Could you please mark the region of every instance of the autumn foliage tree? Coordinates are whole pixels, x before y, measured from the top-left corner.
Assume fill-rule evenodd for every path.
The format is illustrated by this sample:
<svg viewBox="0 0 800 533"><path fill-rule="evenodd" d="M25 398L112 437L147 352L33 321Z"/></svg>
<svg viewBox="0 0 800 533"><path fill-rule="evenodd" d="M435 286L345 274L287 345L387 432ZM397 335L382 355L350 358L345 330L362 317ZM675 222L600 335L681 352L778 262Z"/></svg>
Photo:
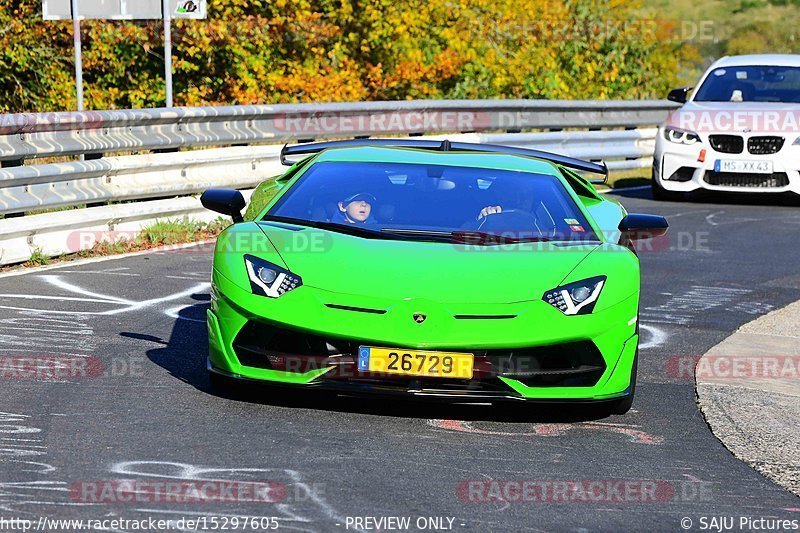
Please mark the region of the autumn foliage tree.
<svg viewBox="0 0 800 533"><path fill-rule="evenodd" d="M175 105L212 105L440 98L628 98L661 97L673 82L682 60L692 60L691 50L671 39L674 29L665 23L649 24L630 3L607 0L453 0L449 2L376 0L210 0L207 21L175 21L173 33ZM7 0L0 5L0 112L73 109L74 105L71 23L41 21L41 1ZM162 24L158 21L117 22L85 21L83 27L86 105L93 109L155 107L164 105Z"/></svg>

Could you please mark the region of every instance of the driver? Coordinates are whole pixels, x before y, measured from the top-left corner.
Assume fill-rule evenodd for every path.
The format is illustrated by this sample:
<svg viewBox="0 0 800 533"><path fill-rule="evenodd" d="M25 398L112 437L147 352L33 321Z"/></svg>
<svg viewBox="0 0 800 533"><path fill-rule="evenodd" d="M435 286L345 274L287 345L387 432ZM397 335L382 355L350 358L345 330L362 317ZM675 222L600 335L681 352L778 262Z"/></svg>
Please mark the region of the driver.
<svg viewBox="0 0 800 533"><path fill-rule="evenodd" d="M499 205L492 206L488 206L482 209L479 214L476 220L480 221L489 215L494 214L498 214L502 213L502 207Z"/></svg>
<svg viewBox="0 0 800 533"><path fill-rule="evenodd" d="M493 187L496 189L493 201L498 203L493 205L488 205L481 210L476 219L479 224L484 222L485 217L495 214L500 214L506 211L520 210L530 214L534 212L536 196L533 189L529 184L513 182L509 183L498 183Z"/></svg>
<svg viewBox="0 0 800 533"><path fill-rule="evenodd" d="M481 209L476 218L471 222L471 226L476 225L481 228L488 220L493 215L517 211L521 211L527 214L533 213L535 195L530 185L522 183L512 182L501 182L494 185L493 197L492 199L493 203Z"/></svg>
<svg viewBox="0 0 800 533"><path fill-rule="evenodd" d="M376 198L372 194L366 193L357 193L338 202L338 209L331 219L331 222L346 224L364 224L374 222L371 217L372 205L376 203Z"/></svg>

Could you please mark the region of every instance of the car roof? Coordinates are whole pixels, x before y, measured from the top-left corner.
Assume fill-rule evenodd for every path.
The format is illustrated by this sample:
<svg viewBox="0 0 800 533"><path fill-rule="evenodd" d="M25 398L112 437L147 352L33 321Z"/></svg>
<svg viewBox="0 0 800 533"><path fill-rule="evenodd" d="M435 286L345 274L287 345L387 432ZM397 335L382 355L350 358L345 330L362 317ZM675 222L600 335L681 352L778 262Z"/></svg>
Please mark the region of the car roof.
<svg viewBox="0 0 800 533"><path fill-rule="evenodd" d="M800 67L800 55L792 54L759 54L755 55L748 55L730 56L724 57L712 64L711 68L733 67L742 66L777 66Z"/></svg>
<svg viewBox="0 0 800 533"><path fill-rule="evenodd" d="M428 164L521 171L560 176L559 168L551 162L530 157L497 153L479 152L443 152L408 148L363 146L355 147L329 148L319 153L315 162L328 162L332 161L351 162L372 162L397 163Z"/></svg>

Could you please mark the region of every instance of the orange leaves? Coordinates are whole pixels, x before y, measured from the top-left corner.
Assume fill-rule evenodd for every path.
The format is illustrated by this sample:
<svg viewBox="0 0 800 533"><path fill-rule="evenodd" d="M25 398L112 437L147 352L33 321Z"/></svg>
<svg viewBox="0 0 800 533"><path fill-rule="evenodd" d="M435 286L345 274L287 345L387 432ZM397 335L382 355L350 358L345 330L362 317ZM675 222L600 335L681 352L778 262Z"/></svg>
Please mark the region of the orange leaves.
<svg viewBox="0 0 800 533"><path fill-rule="evenodd" d="M173 21L175 103L179 105L208 105L421 98L634 98L660 96L677 76L678 62L700 60L670 38L679 31L674 23L646 18L623 0L451 0L445 3L420 0L216 0L209 2L208 21ZM0 7L0 110L42 110L70 108L73 104L71 24L41 21L40 4L31 0L9 0ZM164 105L162 25L159 21L123 22L84 22L84 56L87 104L91 108L150 107Z"/></svg>

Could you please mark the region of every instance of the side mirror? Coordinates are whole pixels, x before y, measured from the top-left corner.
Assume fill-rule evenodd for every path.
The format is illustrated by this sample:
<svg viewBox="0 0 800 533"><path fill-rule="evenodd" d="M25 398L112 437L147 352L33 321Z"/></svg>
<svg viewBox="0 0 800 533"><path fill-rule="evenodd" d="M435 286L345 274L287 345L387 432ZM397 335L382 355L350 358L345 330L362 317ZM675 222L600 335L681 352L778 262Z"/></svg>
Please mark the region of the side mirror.
<svg viewBox="0 0 800 533"><path fill-rule="evenodd" d="M667 99L671 101L683 104L687 102L689 93L692 91L693 87L682 87L671 90L668 94Z"/></svg>
<svg viewBox="0 0 800 533"><path fill-rule="evenodd" d="M618 227L622 235L621 234L620 242L631 241L660 237L666 234L669 226L666 218L657 215L641 214L629 214L622 219Z"/></svg>
<svg viewBox="0 0 800 533"><path fill-rule="evenodd" d="M229 189L207 189L201 196L201 202L204 208L232 217L234 223L243 222L241 211L246 205L244 198L240 191Z"/></svg>

